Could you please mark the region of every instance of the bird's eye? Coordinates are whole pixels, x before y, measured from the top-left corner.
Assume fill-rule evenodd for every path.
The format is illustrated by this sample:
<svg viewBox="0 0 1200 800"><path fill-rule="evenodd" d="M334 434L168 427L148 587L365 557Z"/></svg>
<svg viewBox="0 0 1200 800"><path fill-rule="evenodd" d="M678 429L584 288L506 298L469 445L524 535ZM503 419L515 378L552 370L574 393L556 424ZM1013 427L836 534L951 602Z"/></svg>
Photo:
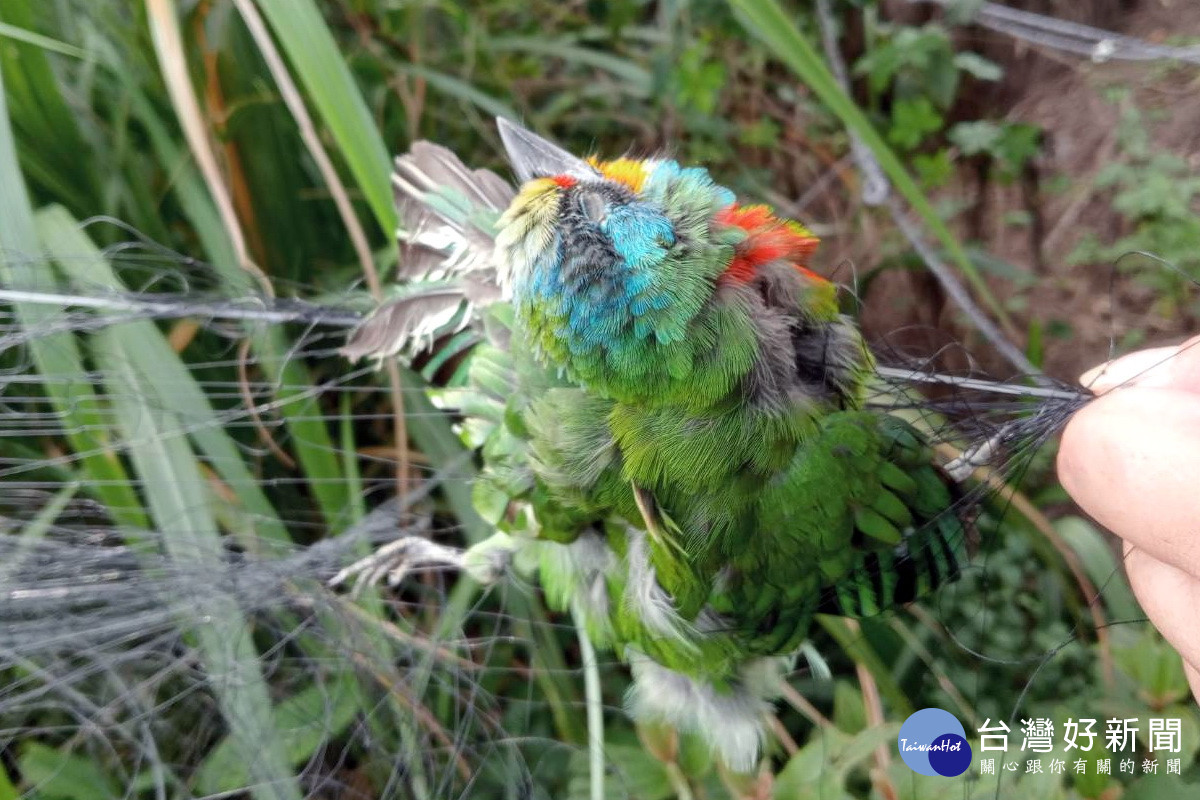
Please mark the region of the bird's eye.
<svg viewBox="0 0 1200 800"><path fill-rule="evenodd" d="M607 215L607 203L600 195L594 192L584 191L579 195L579 202L582 213L590 221L597 224L603 221Z"/></svg>

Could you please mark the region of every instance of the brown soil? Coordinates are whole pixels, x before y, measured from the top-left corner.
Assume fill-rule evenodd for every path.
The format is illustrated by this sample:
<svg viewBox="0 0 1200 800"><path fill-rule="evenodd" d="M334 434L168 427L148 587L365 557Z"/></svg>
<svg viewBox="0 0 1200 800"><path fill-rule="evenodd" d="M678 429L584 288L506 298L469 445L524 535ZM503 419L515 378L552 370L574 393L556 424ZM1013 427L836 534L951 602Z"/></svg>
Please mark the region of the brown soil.
<svg viewBox="0 0 1200 800"><path fill-rule="evenodd" d="M1149 341L1175 340L1197 332L1196 320L1177 315L1167 319L1156 312L1154 292L1123 274L1111 284L1113 264L1068 264L1068 257L1087 231L1110 243L1127 232L1125 221L1111 208L1110 197L1092 186L1097 172L1117 154L1116 130L1120 109L1104 96L1106 87L1128 86L1139 109L1158 111L1150 128L1155 145L1200 165L1200 84L1196 70L1169 70L1160 65L1127 62L1096 64L1087 59L1033 47L978 28L962 33L969 45L1005 66L1005 78L997 84L977 84L954 115L963 119L996 118L1033 123L1045 130L1045 153L1031 173L1007 186L990 179L981 181L976 164L960 163L959 183L949 192L969 204L956 220L959 236L1027 272L1029 289L997 277L988 281L999 298L1016 306L1012 311L1019 327L1033 320L1068 331L1064 336L1045 336L1044 367L1049 374L1069 380L1109 354L1110 341L1138 331ZM939 289L923 272L890 270L869 290L865 323L874 334L912 325L935 326L939 331L920 334L927 345L960 337L972 354L987 353L987 348L961 321L961 315L941 298ZM1188 32L1200 35L1200 4L1189 0L1100 0L1085 3L1048 0L1007 4L1156 41ZM863 256L863 241L872 238L868 225L853 231L839 231L826 252L834 260L854 252L861 267L872 262ZM896 0L890 7L895 16L914 23L937 12L933 7ZM1013 370L985 354L981 364L1001 375ZM1017 211L1039 221L1035 226L1005 223Z"/></svg>

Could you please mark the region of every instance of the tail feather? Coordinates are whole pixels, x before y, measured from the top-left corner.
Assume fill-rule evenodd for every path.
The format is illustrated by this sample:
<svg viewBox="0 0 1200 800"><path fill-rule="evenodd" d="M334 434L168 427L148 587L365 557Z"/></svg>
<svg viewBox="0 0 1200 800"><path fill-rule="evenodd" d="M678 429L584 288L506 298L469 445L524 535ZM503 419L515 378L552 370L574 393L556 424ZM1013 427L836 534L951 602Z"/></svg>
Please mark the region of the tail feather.
<svg viewBox="0 0 1200 800"><path fill-rule="evenodd" d="M891 551L863 552L847 575L823 594L817 612L857 617L871 616L893 607L911 602L956 579L967 562L975 536L972 520L958 508L951 507L926 520L906 537L903 543Z"/></svg>

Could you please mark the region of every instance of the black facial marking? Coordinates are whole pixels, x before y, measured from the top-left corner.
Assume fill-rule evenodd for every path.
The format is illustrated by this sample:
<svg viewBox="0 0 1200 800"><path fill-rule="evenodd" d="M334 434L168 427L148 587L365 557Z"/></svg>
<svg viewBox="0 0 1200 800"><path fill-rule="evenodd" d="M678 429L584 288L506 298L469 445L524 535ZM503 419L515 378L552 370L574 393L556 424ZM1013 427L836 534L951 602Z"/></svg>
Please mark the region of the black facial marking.
<svg viewBox="0 0 1200 800"><path fill-rule="evenodd" d="M609 294L619 293L620 287L615 281L596 281L598 276L611 269L621 260L609 237L600 230L600 225L614 206L633 202L636 198L626 187L604 181L582 183L565 191L560 208L561 275L567 291L581 292L590 290L593 295L599 290L607 301Z"/></svg>

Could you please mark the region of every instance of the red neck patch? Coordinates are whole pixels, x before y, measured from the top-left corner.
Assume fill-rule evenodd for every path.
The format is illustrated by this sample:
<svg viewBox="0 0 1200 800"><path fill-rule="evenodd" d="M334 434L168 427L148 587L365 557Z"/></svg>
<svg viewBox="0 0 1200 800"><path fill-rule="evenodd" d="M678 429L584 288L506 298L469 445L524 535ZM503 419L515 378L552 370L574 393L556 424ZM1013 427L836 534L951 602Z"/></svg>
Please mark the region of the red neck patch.
<svg viewBox="0 0 1200 800"><path fill-rule="evenodd" d="M799 271L812 278L824 282L824 279L807 269L803 264L814 252L820 240L797 222L781 219L773 214L770 208L764 205L740 206L735 203L719 211L714 218L716 222L723 225L740 228L746 232L746 238L735 246L734 256L721 279L744 283L754 278L761 265L780 260L788 261Z"/></svg>

